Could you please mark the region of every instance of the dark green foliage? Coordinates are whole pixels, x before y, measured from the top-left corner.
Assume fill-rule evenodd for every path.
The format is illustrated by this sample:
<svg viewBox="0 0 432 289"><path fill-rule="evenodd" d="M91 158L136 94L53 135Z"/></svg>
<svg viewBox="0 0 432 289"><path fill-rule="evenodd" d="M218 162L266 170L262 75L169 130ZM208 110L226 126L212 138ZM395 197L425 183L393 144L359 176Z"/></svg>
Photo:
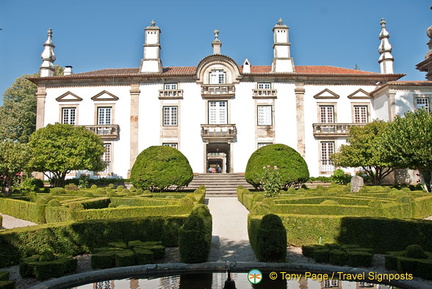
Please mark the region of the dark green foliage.
<svg viewBox="0 0 432 289"><path fill-rule="evenodd" d="M180 257L182 262L187 263L192 263L207 262L210 251L211 239L210 241L207 237L204 221L203 219L196 215L192 215L187 218L184 225L180 228L179 235L179 243Z"/></svg>
<svg viewBox="0 0 432 289"><path fill-rule="evenodd" d="M347 184L351 181L351 176L349 173L347 174L341 169L336 169L331 177L331 179L332 181L338 184L346 185Z"/></svg>
<svg viewBox="0 0 432 289"><path fill-rule="evenodd" d="M178 246L178 234L180 226L184 223L185 217L149 217L145 218L104 220L62 223L39 226L21 228L0 232L0 267L4 267L12 265L16 263L20 256L29 256L41 253L46 250L51 250L57 254L61 254L76 255L90 252L95 248L106 246L109 242L118 241L128 242L134 240L141 240L145 241L160 240L164 246Z"/></svg>
<svg viewBox="0 0 432 289"><path fill-rule="evenodd" d="M2 271L1 273L0 271L0 281L8 281L10 276L10 273L6 271Z"/></svg>
<svg viewBox="0 0 432 289"><path fill-rule="evenodd" d="M135 254L136 260L137 265L142 265L154 263L155 255L151 250L144 248L138 247L134 247L133 250ZM157 259L159 259L160 258L155 258Z"/></svg>
<svg viewBox="0 0 432 289"><path fill-rule="evenodd" d="M329 261L329 254L330 250L327 248L321 248L323 249L318 249L314 250L313 255L314 260L318 263L328 263Z"/></svg>
<svg viewBox="0 0 432 289"><path fill-rule="evenodd" d="M314 251L318 249L322 249L324 247L321 245L302 245L302 254L306 257L314 258Z"/></svg>
<svg viewBox="0 0 432 289"><path fill-rule="evenodd" d="M15 281L0 281L0 289L15 289L16 287Z"/></svg>
<svg viewBox="0 0 432 289"><path fill-rule="evenodd" d="M385 268L388 270L397 270L398 259L398 255L402 255L404 253L399 251L399 254L396 254L396 252L391 252L390 254L386 255L385 256Z"/></svg>
<svg viewBox="0 0 432 289"><path fill-rule="evenodd" d="M92 268L98 269L102 269L111 268L115 266L115 262L114 253L110 251L106 251L104 252L100 252L92 254L91 260L91 264Z"/></svg>
<svg viewBox="0 0 432 289"><path fill-rule="evenodd" d="M47 250L44 255L36 255L26 258L22 259L20 262L20 273L22 277L34 277L40 280L45 280L54 277L60 277L68 273L72 273L76 271L77 265L77 260L72 257L66 256L55 256L46 252L48 252Z"/></svg>
<svg viewBox="0 0 432 289"><path fill-rule="evenodd" d="M425 254L426 258L417 258L407 257L408 251L408 247L410 251L414 252L415 251L414 255L417 256L421 253L419 248L411 249L416 247L408 246L407 250L401 251L397 251L389 252L385 257L385 268L388 270L394 270L402 274L411 273L415 276L420 277L426 279L432 280L432 253L422 251L423 254Z"/></svg>
<svg viewBox="0 0 432 289"><path fill-rule="evenodd" d="M285 262L286 257L287 243L287 235L285 227L284 227L281 219L277 215L269 214L270 215L265 215L262 219L259 227L257 233L256 245L254 249L257 259L261 262Z"/></svg>
<svg viewBox="0 0 432 289"><path fill-rule="evenodd" d="M36 223L40 224L45 223L45 207L48 200L44 203L36 203L2 197L0 200L0 209L2 213L6 214L22 219L30 221Z"/></svg>
<svg viewBox="0 0 432 289"><path fill-rule="evenodd" d="M131 183L137 188L147 189L153 191L159 191L164 190L172 186L179 188L186 186L192 181L193 177L192 169L186 157L178 150L168 146L151 146L140 153L137 157L131 171Z"/></svg>
<svg viewBox="0 0 432 289"><path fill-rule="evenodd" d="M255 187L262 189L260 184L263 172L263 167L270 165L272 167L277 165L282 183L282 188L287 188L291 186L295 186L300 184L306 182L309 177L309 171L306 163L299 153L290 147L282 144L272 144L260 148L252 154L248 161L245 174L246 181Z"/></svg>
<svg viewBox="0 0 432 289"><path fill-rule="evenodd" d="M373 262L373 254L368 252L362 251L352 250L354 251L347 251L347 264L352 267L371 267Z"/></svg>
<svg viewBox="0 0 432 289"><path fill-rule="evenodd" d="M416 244L408 245L405 251L405 256L409 258L421 259L425 259L428 258L428 257L421 246Z"/></svg>
<svg viewBox="0 0 432 289"><path fill-rule="evenodd" d="M333 249L329 251L329 260L330 264L334 265L341 266L345 265L347 262L347 256L345 251L338 249Z"/></svg>
<svg viewBox="0 0 432 289"><path fill-rule="evenodd" d="M390 251L404 250L408 245L417 244L427 251L432 251L432 239L429 237L432 236L432 222L425 220L407 220L382 218L354 217L346 217L341 219L341 225L338 238L338 241L345 244L357 244L362 247L369 247L374 249L378 253L383 253Z"/></svg>
<svg viewBox="0 0 432 289"><path fill-rule="evenodd" d="M61 204L59 200L55 199L51 199L48 203L47 206L52 207L57 207L61 206Z"/></svg>
<svg viewBox="0 0 432 289"><path fill-rule="evenodd" d="M50 189L50 193L53 195L57 195L64 194L66 193L65 189L60 187L55 187Z"/></svg>
<svg viewBox="0 0 432 289"><path fill-rule="evenodd" d="M116 267L120 267L131 266L136 265L136 260L134 252L130 250L124 250L115 254L115 261Z"/></svg>

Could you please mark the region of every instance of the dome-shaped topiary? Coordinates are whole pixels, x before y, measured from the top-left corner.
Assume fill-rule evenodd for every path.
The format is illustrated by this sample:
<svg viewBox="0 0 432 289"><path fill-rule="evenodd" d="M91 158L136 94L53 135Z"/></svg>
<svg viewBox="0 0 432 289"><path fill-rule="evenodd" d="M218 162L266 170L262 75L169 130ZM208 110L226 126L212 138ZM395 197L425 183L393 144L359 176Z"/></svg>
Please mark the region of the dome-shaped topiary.
<svg viewBox="0 0 432 289"><path fill-rule="evenodd" d="M309 171L306 162L298 152L289 146L282 144L271 144L257 149L251 156L248 161L245 174L246 181L256 188L262 189L261 181L263 174L263 168L268 166L273 167L277 167L282 184L282 188L286 188L306 182L309 177Z"/></svg>
<svg viewBox="0 0 432 289"><path fill-rule="evenodd" d="M177 189L188 185L193 180L193 171L186 157L177 149L167 146L151 146L140 153L137 158L132 168L130 179L134 187L152 191L161 191L173 186Z"/></svg>
<svg viewBox="0 0 432 289"><path fill-rule="evenodd" d="M416 244L408 245L405 251L405 256L411 258L420 259L424 259L428 258L427 254L426 254L421 246Z"/></svg>

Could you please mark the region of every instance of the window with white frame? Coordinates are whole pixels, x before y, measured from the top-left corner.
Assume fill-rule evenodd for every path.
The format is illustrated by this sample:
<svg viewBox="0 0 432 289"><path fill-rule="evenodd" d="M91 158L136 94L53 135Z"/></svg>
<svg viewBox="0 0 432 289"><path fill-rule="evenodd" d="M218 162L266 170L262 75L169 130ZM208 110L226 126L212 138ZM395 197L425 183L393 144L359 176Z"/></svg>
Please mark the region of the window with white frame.
<svg viewBox="0 0 432 289"><path fill-rule="evenodd" d="M168 146L173 148L178 149L178 143L164 143L161 145L165 146Z"/></svg>
<svg viewBox="0 0 432 289"><path fill-rule="evenodd" d="M168 126L177 126L178 124L178 107L176 106L164 106L163 109L163 126L167 127Z"/></svg>
<svg viewBox="0 0 432 289"><path fill-rule="evenodd" d="M66 107L62 108L62 121L61 119L62 124L68 124L75 125L76 123L76 108L74 107Z"/></svg>
<svg viewBox="0 0 432 289"><path fill-rule="evenodd" d="M104 143L104 153L102 157L102 159L105 163L106 165L106 169L105 167L104 173L110 173L111 171L112 153L112 148L111 143Z"/></svg>
<svg viewBox="0 0 432 289"><path fill-rule="evenodd" d="M415 99L415 103L416 107L415 107L417 110L422 109L426 109L429 113L430 111L429 98L425 97L419 97Z"/></svg>
<svg viewBox="0 0 432 289"><path fill-rule="evenodd" d="M368 106L366 105L355 105L354 108L354 123L367 123L368 121Z"/></svg>
<svg viewBox="0 0 432 289"><path fill-rule="evenodd" d="M333 163L330 159L330 157L335 151L335 142L333 141L323 141L320 143L321 149L321 171L324 172L332 172L334 171L334 167Z"/></svg>
<svg viewBox="0 0 432 289"><path fill-rule="evenodd" d="M334 123L334 106L332 105L321 105L319 106L320 114L320 122L323 123Z"/></svg>
<svg viewBox="0 0 432 289"><path fill-rule="evenodd" d="M257 108L257 115L258 125L261 126L265 126L272 125L272 106L270 105L258 105Z"/></svg>
<svg viewBox="0 0 432 289"><path fill-rule="evenodd" d="M208 110L209 124L226 124L228 123L227 118L227 101L209 101L208 104Z"/></svg>
<svg viewBox="0 0 432 289"><path fill-rule="evenodd" d="M226 82L226 74L223 69L219 69L215 70L212 70L210 73L210 84L225 84Z"/></svg>
<svg viewBox="0 0 432 289"><path fill-rule="evenodd" d="M272 144L272 142L259 142L257 145L257 149L258 149L265 146Z"/></svg>
<svg viewBox="0 0 432 289"><path fill-rule="evenodd" d="M108 125L112 124L112 107L98 107L97 112L98 110L97 120L97 124L100 125Z"/></svg>
<svg viewBox="0 0 432 289"><path fill-rule="evenodd" d="M323 281L324 288L330 288L339 287L339 280L329 279Z"/></svg>
<svg viewBox="0 0 432 289"><path fill-rule="evenodd" d="M262 90L271 89L271 83L258 83L257 86L257 88Z"/></svg>
<svg viewBox="0 0 432 289"><path fill-rule="evenodd" d="M164 90L173 90L178 88L178 87L177 83L167 83L165 84L164 85Z"/></svg>

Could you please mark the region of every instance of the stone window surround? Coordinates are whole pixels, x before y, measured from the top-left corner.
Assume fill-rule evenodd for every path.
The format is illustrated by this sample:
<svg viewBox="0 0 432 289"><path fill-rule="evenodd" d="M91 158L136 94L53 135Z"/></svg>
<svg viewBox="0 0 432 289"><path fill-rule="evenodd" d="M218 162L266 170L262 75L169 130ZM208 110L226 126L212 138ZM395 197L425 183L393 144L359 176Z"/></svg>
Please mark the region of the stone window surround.
<svg viewBox="0 0 432 289"><path fill-rule="evenodd" d="M75 108L75 125L78 125L79 123L79 104L60 104L59 107L59 123L63 124L63 109L66 108Z"/></svg>
<svg viewBox="0 0 432 289"><path fill-rule="evenodd" d="M371 119L371 112L370 103L366 102L353 102L351 103L352 119L352 123L356 123L355 120L355 106L366 106L367 108L367 118L366 123L369 123Z"/></svg>
<svg viewBox="0 0 432 289"><path fill-rule="evenodd" d="M417 110L417 99L421 99L424 98L428 99L429 109L428 108L429 113L431 111L431 107L432 93L416 93L414 94L413 95L413 102L414 110Z"/></svg>
<svg viewBox="0 0 432 289"><path fill-rule="evenodd" d="M333 153L337 152L336 143L336 141L331 139L323 139L318 142L318 151L319 155L318 156L319 168L319 172L322 174L328 174L333 172L331 171L329 171L323 170L323 166L322 161L323 161L322 156L322 143L333 143Z"/></svg>
<svg viewBox="0 0 432 289"><path fill-rule="evenodd" d="M98 109L100 108L107 107L111 107L111 124L115 124L115 104L113 103L95 103L94 110L94 124L97 125L98 125Z"/></svg>
<svg viewBox="0 0 432 289"><path fill-rule="evenodd" d="M317 102L317 123L322 123L321 120L321 106L333 106L333 123L337 123L337 102Z"/></svg>

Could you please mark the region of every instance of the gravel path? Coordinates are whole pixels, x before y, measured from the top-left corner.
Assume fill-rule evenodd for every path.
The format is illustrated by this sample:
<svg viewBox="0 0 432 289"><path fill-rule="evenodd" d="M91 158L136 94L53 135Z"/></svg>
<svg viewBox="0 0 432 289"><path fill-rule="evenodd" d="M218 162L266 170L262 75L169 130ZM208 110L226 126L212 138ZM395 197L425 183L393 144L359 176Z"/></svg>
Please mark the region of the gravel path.
<svg viewBox="0 0 432 289"><path fill-rule="evenodd" d="M20 219L4 214L0 213L3 219L1 229L10 229L18 227L23 227L35 225L38 225L32 222Z"/></svg>

